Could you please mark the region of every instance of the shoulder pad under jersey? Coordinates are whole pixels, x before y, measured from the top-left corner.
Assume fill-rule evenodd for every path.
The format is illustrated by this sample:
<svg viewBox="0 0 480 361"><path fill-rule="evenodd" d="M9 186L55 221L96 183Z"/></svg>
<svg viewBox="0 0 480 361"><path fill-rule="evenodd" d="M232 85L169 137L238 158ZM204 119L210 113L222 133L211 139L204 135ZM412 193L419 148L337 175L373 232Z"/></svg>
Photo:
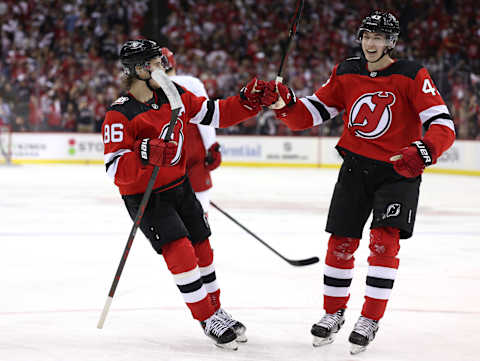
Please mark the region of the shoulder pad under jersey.
<svg viewBox="0 0 480 361"><path fill-rule="evenodd" d="M418 74L419 70L423 68L423 65L415 61L404 59L400 59L395 62L390 68L392 68L390 72L392 74L399 74L403 75L412 79L415 79L417 74Z"/></svg>
<svg viewBox="0 0 480 361"><path fill-rule="evenodd" d="M365 64L360 57L353 57L345 60L338 65L336 74L338 75L349 74L357 74L361 72L362 68Z"/></svg>
<svg viewBox="0 0 480 361"><path fill-rule="evenodd" d="M376 77L387 77L393 75L403 75L414 80L418 72L423 66L417 62L403 59L395 61L392 65L382 70L370 72L367 69L366 61L359 57L354 58L349 58L338 65L337 71L336 75L355 74Z"/></svg>
<svg viewBox="0 0 480 361"><path fill-rule="evenodd" d="M133 119L137 115L141 113L149 110L150 108L144 104L136 101L129 95L122 95L117 99L107 108L107 112L110 111L117 111L121 113L129 120Z"/></svg>

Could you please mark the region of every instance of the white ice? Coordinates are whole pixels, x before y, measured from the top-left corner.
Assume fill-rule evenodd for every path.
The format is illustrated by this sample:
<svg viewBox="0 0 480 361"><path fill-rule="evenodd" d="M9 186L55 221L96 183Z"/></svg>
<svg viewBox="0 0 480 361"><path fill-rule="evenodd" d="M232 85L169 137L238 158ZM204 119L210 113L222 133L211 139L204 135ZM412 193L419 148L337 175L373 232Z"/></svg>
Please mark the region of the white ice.
<svg viewBox="0 0 480 361"><path fill-rule="evenodd" d="M189 313L161 257L155 254L142 234L137 233L103 330L96 326L131 228L131 222L114 185L106 175L103 166L23 166L0 167L0 361L89 361L234 360L238 361L355 360L391 361L436 360L474 361L480 358L480 178L425 173L414 237L401 243L400 267L387 311L375 340L366 352L355 356L349 354L348 336L362 306L368 251L368 226L356 257L356 269L346 323L333 344L315 349L311 346L310 326L322 316L322 262L308 267L292 267L214 209L209 211L217 270L224 308L247 325L249 341L234 352L223 351L213 346ZM324 230L328 206L337 174L337 170L220 167L214 174L213 200L248 228L288 258L296 259L317 256L323 261L328 237Z"/></svg>

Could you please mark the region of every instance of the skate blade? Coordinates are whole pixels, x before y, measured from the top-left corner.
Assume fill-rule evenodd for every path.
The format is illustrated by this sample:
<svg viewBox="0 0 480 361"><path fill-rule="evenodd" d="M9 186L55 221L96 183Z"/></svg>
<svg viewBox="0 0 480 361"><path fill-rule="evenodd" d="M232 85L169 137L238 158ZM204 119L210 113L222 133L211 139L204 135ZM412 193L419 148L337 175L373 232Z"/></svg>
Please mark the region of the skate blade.
<svg viewBox="0 0 480 361"><path fill-rule="evenodd" d="M316 336L313 337L313 341L312 343L314 347L319 347L333 343L334 339L335 339L334 335L330 335L329 337L323 338Z"/></svg>
<svg viewBox="0 0 480 361"><path fill-rule="evenodd" d="M221 344L217 343L215 343L215 347L216 346L223 349L231 351L235 351L238 350L238 345L236 341L237 340L233 340L233 341L226 343Z"/></svg>
<svg viewBox="0 0 480 361"><path fill-rule="evenodd" d="M237 334L237 337L235 341L238 342L242 343L246 343L248 340L247 336L244 334Z"/></svg>
<svg viewBox="0 0 480 361"><path fill-rule="evenodd" d="M350 354L353 355L355 355L366 350L367 346L363 346L354 344L351 344Z"/></svg>

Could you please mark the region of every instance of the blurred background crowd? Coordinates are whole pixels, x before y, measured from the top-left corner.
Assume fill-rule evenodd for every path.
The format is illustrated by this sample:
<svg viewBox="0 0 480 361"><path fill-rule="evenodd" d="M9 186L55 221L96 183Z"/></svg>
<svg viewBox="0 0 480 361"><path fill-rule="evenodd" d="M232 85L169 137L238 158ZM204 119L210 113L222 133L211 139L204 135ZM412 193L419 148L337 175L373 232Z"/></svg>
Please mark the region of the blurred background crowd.
<svg viewBox="0 0 480 361"><path fill-rule="evenodd" d="M254 75L266 80L274 79L279 65L282 43L286 38L295 0L234 0L226 1L204 0L41 0L0 0L0 124L9 124L14 131L60 131L99 132L107 106L123 91L118 53L122 43L129 39L144 37L155 39L175 53L178 73L195 75L203 81L211 98L226 97L237 93L241 86ZM361 19L373 9L391 10L400 19L401 35L393 57L414 59L427 67L454 117L458 139L480 139L480 12L475 5L478 0L404 0L378 1L350 0L340 1L306 0L299 31L285 68L284 78L299 96L310 95L327 80L334 65L347 57L360 55L359 45L354 40ZM221 134L304 135L340 135L342 124L340 116L323 126L300 132L292 132L276 120L271 111L265 111L255 118L234 127L218 131Z"/></svg>

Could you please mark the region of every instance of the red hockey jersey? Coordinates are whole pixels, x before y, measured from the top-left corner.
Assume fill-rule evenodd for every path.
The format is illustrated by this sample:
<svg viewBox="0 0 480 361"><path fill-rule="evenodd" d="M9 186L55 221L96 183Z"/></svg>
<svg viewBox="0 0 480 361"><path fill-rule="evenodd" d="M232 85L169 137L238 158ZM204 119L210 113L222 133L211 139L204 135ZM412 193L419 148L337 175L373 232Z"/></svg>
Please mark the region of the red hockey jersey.
<svg viewBox="0 0 480 361"><path fill-rule="evenodd" d="M392 155L413 142L422 138L422 125L428 130L425 135L434 145L438 156L451 146L455 138L454 127L449 111L426 69L417 63L406 60L399 60L382 70L369 72L365 61L359 58L353 58L336 65L329 80L312 95L300 99L293 106L277 111L277 115L292 129L305 129L319 124L343 112L344 130L337 145L359 155L373 159L389 162Z"/></svg>
<svg viewBox="0 0 480 361"><path fill-rule="evenodd" d="M167 132L171 114L171 109L166 96L162 90L158 89L154 94L154 101L150 103L139 102L129 93L118 98L107 110L102 128L104 147L104 161L107 173L114 181L122 195L144 193L153 169L151 165L143 166L137 153L133 152L135 141L145 138L163 138ZM154 186L154 190L167 189L174 186L184 179L186 162L183 148L185 139L185 128L188 122L213 126L218 128L231 126L255 115L257 111L250 110L241 105L239 96L233 96L223 100L208 100L202 97L197 97L180 86L176 85L181 97L183 105L171 138L178 143L178 150L169 167L161 167Z"/></svg>
<svg viewBox="0 0 480 361"><path fill-rule="evenodd" d="M186 128L186 137L188 145L185 147L186 155L186 169L191 185L195 192L202 192L211 188L212 188L212 182L209 170L205 166L205 160L207 153L199 130L199 126L189 124Z"/></svg>
<svg viewBox="0 0 480 361"><path fill-rule="evenodd" d="M202 192L212 187L212 181L209 170L205 167L205 159L207 155L207 151L210 146L216 142L216 135L215 128L200 125L190 124L186 126L186 139L188 139L185 143L184 149L186 154L186 171L191 184L195 192ZM198 78L188 75L176 75L170 77L173 81L197 96L208 98L208 94L203 83Z"/></svg>

